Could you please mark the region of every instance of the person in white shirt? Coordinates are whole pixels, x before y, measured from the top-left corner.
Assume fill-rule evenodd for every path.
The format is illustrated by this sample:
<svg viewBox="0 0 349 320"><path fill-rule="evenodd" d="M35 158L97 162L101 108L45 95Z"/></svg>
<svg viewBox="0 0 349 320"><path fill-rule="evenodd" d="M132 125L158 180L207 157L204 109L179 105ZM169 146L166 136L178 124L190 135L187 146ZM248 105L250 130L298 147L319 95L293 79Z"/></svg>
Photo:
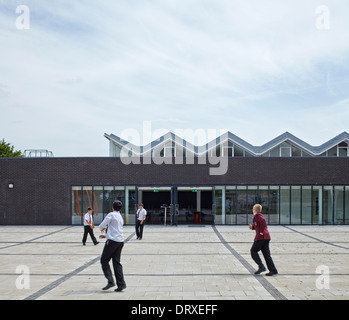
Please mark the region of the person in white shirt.
<svg viewBox="0 0 349 320"><path fill-rule="evenodd" d="M102 222L99 227L102 232L106 231L106 234L99 237L108 239L107 240L100 260L103 272L108 282L107 286L102 289L106 290L116 285L115 284L110 267L109 262L112 258L114 272L118 288L114 290L120 292L126 288L126 284L124 280L123 272L123 268L120 262L121 258L121 252L124 245L123 226L123 219L120 213L123 205L121 201L115 201L113 204L113 210L115 211L109 213Z"/></svg>
<svg viewBox="0 0 349 320"><path fill-rule="evenodd" d="M84 225L84 233L83 237L82 242L84 246L86 245L87 235L89 234L95 246L96 245L99 243L96 239L93 232L94 227L93 216L92 217L93 210L89 207L86 214L85 214L83 223Z"/></svg>
<svg viewBox="0 0 349 320"><path fill-rule="evenodd" d="M135 224L137 238L138 240L142 240L143 234L143 230L147 212L144 208L142 203L140 204L139 205L139 209L137 210L136 217L136 226Z"/></svg>

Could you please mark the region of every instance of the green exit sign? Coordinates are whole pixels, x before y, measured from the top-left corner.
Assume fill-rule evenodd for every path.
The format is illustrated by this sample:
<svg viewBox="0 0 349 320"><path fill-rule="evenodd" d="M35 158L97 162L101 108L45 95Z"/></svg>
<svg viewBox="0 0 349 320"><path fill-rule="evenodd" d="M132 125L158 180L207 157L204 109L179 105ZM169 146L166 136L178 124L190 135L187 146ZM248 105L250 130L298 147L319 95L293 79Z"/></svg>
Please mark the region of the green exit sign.
<svg viewBox="0 0 349 320"><path fill-rule="evenodd" d="M154 189L153 192L158 193L160 191L158 189Z"/></svg>
<svg viewBox="0 0 349 320"><path fill-rule="evenodd" d="M192 189L192 192L196 193L198 190L196 189Z"/></svg>

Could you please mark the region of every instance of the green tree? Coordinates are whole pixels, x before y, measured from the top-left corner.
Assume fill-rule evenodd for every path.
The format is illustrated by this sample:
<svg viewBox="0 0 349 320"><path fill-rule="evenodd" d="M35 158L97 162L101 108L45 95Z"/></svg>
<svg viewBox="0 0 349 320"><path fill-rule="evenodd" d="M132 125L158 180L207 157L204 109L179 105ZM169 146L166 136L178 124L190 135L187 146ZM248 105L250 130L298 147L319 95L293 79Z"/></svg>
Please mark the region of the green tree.
<svg viewBox="0 0 349 320"><path fill-rule="evenodd" d="M6 143L4 139L3 138L1 142L0 140L0 158L14 158L12 157L18 158L23 157L23 155L21 151L16 151L14 150L14 146L11 146L10 143Z"/></svg>

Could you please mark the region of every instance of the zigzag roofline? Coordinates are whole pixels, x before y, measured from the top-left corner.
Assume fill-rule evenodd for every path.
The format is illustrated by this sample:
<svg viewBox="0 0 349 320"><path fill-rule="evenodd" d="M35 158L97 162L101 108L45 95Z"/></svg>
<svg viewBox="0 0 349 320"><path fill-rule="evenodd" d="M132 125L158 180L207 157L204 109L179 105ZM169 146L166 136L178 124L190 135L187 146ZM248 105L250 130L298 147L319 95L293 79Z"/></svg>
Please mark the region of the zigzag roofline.
<svg viewBox="0 0 349 320"><path fill-rule="evenodd" d="M232 142L255 156L260 156L276 147L286 141L306 152L313 156L318 156L342 142L345 141L349 143L349 132L343 132L319 146L313 146L295 136L288 132L284 133L261 146L254 146L230 132L227 132L221 135L209 142L201 146L196 146L184 139L171 132L169 132L144 146L136 145L113 134L109 135L105 133L104 136L109 140L121 147L124 147L140 155L144 154L164 142L170 140L191 151L193 151L197 155L202 155L206 152L216 147L227 140Z"/></svg>

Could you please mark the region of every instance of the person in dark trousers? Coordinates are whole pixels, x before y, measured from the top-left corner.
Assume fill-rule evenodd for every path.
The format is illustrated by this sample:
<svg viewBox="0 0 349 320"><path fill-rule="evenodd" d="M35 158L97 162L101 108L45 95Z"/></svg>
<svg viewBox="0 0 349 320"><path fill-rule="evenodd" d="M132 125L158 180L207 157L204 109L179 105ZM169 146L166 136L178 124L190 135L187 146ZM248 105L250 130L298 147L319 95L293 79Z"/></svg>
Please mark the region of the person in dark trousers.
<svg viewBox="0 0 349 320"><path fill-rule="evenodd" d="M255 204L253 208L253 212L254 216L253 220L253 224L249 226L250 229L256 231L256 235L254 239L254 242L250 250L252 259L256 262L259 268L254 274L259 274L267 270L266 269L261 260L258 253L261 250L266 262L269 272L265 276L272 276L278 274L278 272L272 260L269 247L269 243L271 239L269 232L267 228L267 224L264 217L261 212L263 207L259 204Z"/></svg>
<svg viewBox="0 0 349 320"><path fill-rule="evenodd" d="M84 246L86 245L87 235L89 234L95 246L96 245L99 243L96 239L93 232L94 227L93 216L92 217L93 210L89 207L84 217L84 233L83 237L82 242Z"/></svg>
<svg viewBox="0 0 349 320"><path fill-rule="evenodd" d="M123 219L120 213L123 205L121 201L115 201L113 204L113 211L108 214L99 226L101 232L106 232L106 234L99 237L107 239L105 245L100 261L104 275L108 281L107 285L102 290L106 290L116 285L115 284L109 264L109 261L112 260L115 278L116 278L117 287L116 292L120 292L126 288L126 284L124 278L123 272L123 268L120 262L122 249L124 245L123 226Z"/></svg>
<svg viewBox="0 0 349 320"><path fill-rule="evenodd" d="M137 238L138 240L142 240L143 234L143 230L147 213L147 212L144 208L143 203L139 204L139 209L137 210L136 217L136 224L135 226Z"/></svg>

